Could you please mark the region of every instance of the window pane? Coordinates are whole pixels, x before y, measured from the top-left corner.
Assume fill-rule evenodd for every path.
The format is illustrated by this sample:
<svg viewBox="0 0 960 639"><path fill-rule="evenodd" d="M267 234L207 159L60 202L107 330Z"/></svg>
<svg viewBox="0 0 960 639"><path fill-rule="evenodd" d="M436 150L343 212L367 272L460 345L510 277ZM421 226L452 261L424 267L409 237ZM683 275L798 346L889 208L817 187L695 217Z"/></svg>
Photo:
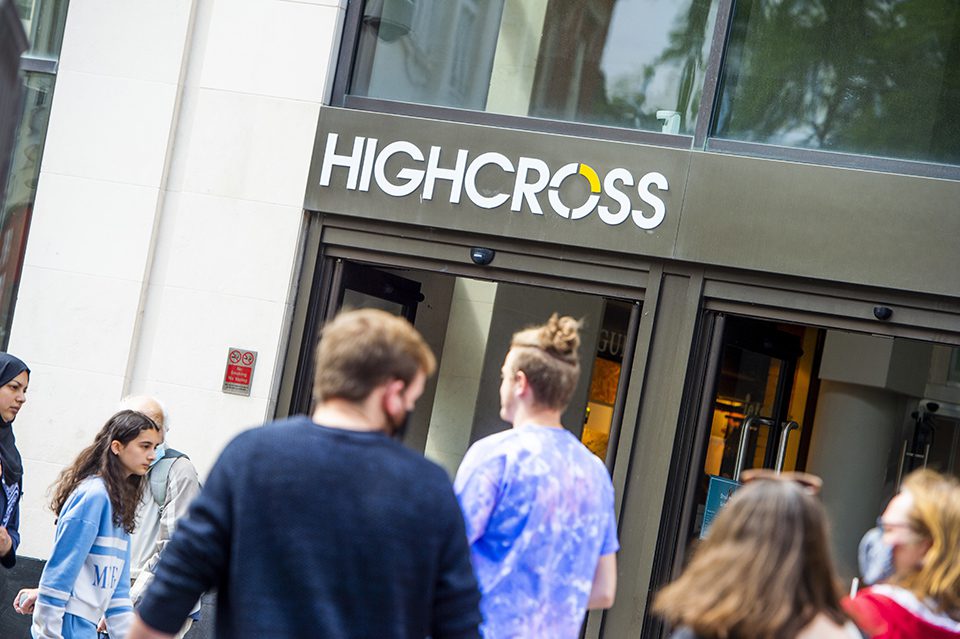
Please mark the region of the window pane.
<svg viewBox="0 0 960 639"><path fill-rule="evenodd" d="M705 66L716 13L715 0L368 0L365 6L350 93L384 99L646 130L692 134L695 128Z"/></svg>
<svg viewBox="0 0 960 639"><path fill-rule="evenodd" d="M719 137L797 147L954 164L960 163L960 26L960 4L953 0L752 0L737 3L723 73L716 133Z"/></svg>
<svg viewBox="0 0 960 639"><path fill-rule="evenodd" d="M27 233L36 196L37 183L49 116L55 76L38 73L25 73L26 84L24 108L12 156L5 197L0 202L0 349L6 349L15 301L15 295L23 262Z"/></svg>
<svg viewBox="0 0 960 639"><path fill-rule="evenodd" d="M57 59L60 51L63 35L63 29L69 0L17 0L16 6L20 15L25 31L28 35L30 43L28 55L38 58Z"/></svg>

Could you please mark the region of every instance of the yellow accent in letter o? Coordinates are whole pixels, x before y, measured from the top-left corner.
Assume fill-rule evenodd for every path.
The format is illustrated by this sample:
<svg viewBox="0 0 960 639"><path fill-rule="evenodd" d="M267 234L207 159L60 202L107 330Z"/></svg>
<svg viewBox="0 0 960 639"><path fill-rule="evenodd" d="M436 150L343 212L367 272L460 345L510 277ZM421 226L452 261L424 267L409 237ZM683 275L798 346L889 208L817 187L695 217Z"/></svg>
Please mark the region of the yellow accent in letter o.
<svg viewBox="0 0 960 639"><path fill-rule="evenodd" d="M579 168L579 174L583 175L590 183L591 192L595 194L601 192L601 186L599 177L595 170L588 165L580 163Z"/></svg>

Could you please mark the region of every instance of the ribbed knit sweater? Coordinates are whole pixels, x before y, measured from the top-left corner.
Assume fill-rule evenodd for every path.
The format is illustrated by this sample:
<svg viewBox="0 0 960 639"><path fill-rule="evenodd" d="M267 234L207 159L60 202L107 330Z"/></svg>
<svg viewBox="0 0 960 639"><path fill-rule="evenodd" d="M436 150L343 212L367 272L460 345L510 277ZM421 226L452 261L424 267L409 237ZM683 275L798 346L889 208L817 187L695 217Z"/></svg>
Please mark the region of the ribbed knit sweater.
<svg viewBox="0 0 960 639"><path fill-rule="evenodd" d="M216 636L223 639L302 638L348 639L479 638L479 594L471 566L462 516L445 470L382 434L348 431L320 426L303 417L296 417L242 433L225 448L184 522L180 523L158 566L156 578L138 611L147 625L167 633L176 633L200 594L211 588L218 588Z"/></svg>

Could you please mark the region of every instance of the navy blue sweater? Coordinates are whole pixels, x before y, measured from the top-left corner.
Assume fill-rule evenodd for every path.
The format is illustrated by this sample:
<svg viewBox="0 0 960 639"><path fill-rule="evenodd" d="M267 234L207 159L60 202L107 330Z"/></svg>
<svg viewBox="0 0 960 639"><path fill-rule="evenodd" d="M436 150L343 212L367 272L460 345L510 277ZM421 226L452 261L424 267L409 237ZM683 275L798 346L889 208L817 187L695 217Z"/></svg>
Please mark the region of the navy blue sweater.
<svg viewBox="0 0 960 639"><path fill-rule="evenodd" d="M445 470L380 433L361 433L318 426L305 417L296 417L242 433L225 448L185 520L180 523L159 564L156 576L138 611L145 622L158 630L175 634L202 592L218 588L216 637L225 639L302 638L348 639L479 638L479 594L471 566L462 516Z"/></svg>

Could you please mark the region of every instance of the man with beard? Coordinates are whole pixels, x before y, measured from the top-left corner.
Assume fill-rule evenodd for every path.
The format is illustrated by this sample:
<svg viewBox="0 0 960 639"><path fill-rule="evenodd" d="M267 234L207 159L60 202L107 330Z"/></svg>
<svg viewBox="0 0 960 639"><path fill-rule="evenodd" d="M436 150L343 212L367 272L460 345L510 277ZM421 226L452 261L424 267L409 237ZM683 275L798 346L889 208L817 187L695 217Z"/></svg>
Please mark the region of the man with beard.
<svg viewBox="0 0 960 639"><path fill-rule="evenodd" d="M297 416L241 434L224 449L199 496L163 554L154 581L145 596L129 639L170 638L181 626L194 603L204 591L217 587L216 637L233 639L349 637L461 639L479 637L479 595L471 567L462 516L445 470L404 447L396 438L437 363L421 336L407 321L378 310L368 309L343 313L325 327L317 352L313 417Z"/></svg>

